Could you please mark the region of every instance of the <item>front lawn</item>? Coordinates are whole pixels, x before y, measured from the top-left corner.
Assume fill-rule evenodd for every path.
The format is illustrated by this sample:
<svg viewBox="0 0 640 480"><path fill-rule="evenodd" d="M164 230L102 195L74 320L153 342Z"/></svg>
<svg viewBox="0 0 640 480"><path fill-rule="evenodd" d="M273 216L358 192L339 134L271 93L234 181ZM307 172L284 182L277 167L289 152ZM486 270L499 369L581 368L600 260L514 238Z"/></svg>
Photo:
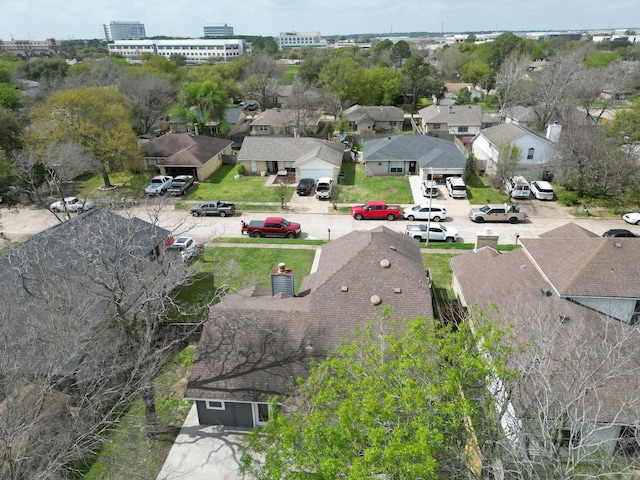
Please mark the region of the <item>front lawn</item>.
<svg viewBox="0 0 640 480"><path fill-rule="evenodd" d="M198 184L185 195L184 200L213 200L230 201L279 202L279 186L265 186L268 177L240 175L236 178L240 171L240 165L223 165L205 181ZM285 188L285 200L287 203L294 194L295 186Z"/></svg>
<svg viewBox="0 0 640 480"><path fill-rule="evenodd" d="M496 204L509 203L509 198L505 192L497 190L490 185L485 177L480 177L477 173L473 173L467 182L467 187L468 197L471 204L480 205L491 203Z"/></svg>
<svg viewBox="0 0 640 480"><path fill-rule="evenodd" d="M343 166L344 180L341 186L341 192L337 202L342 203L362 204L371 201L381 201L392 204L413 204L413 197L409 181L405 176L397 177L365 177L365 168L364 164L351 162L344 162Z"/></svg>

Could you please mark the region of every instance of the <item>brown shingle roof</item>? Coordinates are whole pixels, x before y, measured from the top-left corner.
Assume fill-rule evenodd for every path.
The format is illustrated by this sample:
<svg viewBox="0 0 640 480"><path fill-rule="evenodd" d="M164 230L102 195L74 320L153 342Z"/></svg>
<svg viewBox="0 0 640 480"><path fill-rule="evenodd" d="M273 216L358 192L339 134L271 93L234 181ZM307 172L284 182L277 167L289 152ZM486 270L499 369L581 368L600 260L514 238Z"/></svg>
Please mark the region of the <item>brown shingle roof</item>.
<svg viewBox="0 0 640 480"><path fill-rule="evenodd" d="M292 376L306 376L309 357L323 357L346 340L353 339L356 331L374 321L379 328L389 328L380 311L388 306L396 323L407 318L433 317L430 291L418 246L412 239L381 226L369 231L356 231L323 246L317 271L303 280L300 295L294 298L279 296L254 296L254 290L230 295L212 309L209 319L205 325L186 394L187 398L205 399L266 400L270 395L288 393ZM381 302L374 306L371 298L377 295Z"/></svg>
<svg viewBox="0 0 640 480"><path fill-rule="evenodd" d="M205 164L215 156L219 154L233 142L229 140L212 137L180 133L178 134L167 134L159 137L145 144L145 156L150 157L164 157L158 163L158 165L169 166L200 166Z"/></svg>

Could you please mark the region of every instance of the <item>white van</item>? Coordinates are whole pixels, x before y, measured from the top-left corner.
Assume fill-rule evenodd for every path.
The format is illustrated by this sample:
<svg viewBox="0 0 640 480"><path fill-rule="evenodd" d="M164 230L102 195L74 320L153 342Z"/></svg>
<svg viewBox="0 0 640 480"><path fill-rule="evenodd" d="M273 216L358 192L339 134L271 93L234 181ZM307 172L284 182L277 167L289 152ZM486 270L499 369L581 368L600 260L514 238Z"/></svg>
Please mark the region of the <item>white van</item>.
<svg viewBox="0 0 640 480"><path fill-rule="evenodd" d="M439 194L439 190L438 186L436 182L431 180L422 181L421 186L422 193L424 197L437 197Z"/></svg>
<svg viewBox="0 0 640 480"><path fill-rule="evenodd" d="M531 193L530 186L526 179L522 176L515 176L510 178L505 181L505 187L508 194L510 198L516 198L525 199L529 198Z"/></svg>
<svg viewBox="0 0 640 480"><path fill-rule="evenodd" d="M447 177L446 182L447 190L450 197L457 198L466 198L467 194L466 185L464 181L461 177Z"/></svg>

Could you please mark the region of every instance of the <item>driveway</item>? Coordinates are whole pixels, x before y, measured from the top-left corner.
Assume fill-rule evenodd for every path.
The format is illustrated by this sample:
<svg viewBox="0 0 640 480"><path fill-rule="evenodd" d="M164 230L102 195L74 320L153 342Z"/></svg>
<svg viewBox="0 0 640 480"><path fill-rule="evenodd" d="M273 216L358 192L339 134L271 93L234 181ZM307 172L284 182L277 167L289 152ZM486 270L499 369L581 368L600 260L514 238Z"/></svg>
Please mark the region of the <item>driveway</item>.
<svg viewBox="0 0 640 480"><path fill-rule="evenodd" d="M237 480L246 478L239 471L242 444L245 432L230 430L213 426L202 426L198 424L197 410L194 403L172 447L156 480Z"/></svg>

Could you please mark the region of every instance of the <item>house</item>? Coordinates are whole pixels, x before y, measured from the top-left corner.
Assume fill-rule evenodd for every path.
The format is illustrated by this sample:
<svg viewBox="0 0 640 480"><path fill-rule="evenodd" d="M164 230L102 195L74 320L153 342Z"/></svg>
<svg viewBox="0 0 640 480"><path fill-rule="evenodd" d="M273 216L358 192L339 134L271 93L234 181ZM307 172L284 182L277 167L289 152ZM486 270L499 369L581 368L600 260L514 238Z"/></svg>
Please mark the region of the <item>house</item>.
<svg viewBox="0 0 640 480"><path fill-rule="evenodd" d="M395 175L418 174L425 180L431 172L435 178L439 179L449 176L459 176L463 174L466 161L466 151L460 142L455 143L451 141L427 135L397 135L364 142L363 158L367 175Z"/></svg>
<svg viewBox="0 0 640 480"><path fill-rule="evenodd" d="M474 136L482 129L497 125L500 121L498 117L484 112L480 106L476 105L451 105L447 106L431 105L420 110L419 113L422 119L422 124L424 133L441 138L446 138L450 135L456 136L465 145L471 142Z"/></svg>
<svg viewBox="0 0 640 480"><path fill-rule="evenodd" d="M637 238L602 238L572 222L533 238L519 238L521 248L501 254L491 247L484 247L452 258L453 287L461 307L481 312L505 326L512 325L515 344L509 366L520 374L520 379L507 381L512 415L504 427L532 455L554 444L553 436L561 434L563 447L570 440L586 449L596 445L609 455L622 449L639 451L636 428L640 421L637 399L640 392L640 379L637 372L640 365L640 332L637 327L640 320L640 251ZM520 426L529 424L528 435L524 440ZM546 428L534 429L543 418Z"/></svg>
<svg viewBox="0 0 640 480"><path fill-rule="evenodd" d="M404 113L402 109L392 106L361 106L356 104L344 110L341 117L347 122L346 131L361 133L398 133L402 131L404 119Z"/></svg>
<svg viewBox="0 0 640 480"><path fill-rule="evenodd" d="M173 134L167 134L154 139L144 145L144 166L146 170L159 169L161 175L191 175L201 181L205 180L220 167L225 159L233 159L232 147L233 141L219 138L185 133L177 133Z"/></svg>
<svg viewBox="0 0 640 480"><path fill-rule="evenodd" d="M502 113L506 123L516 123L526 128L530 128L538 122L538 118L535 111L535 108L530 106L523 106L518 105L504 109Z"/></svg>
<svg viewBox="0 0 640 480"><path fill-rule="evenodd" d="M548 138L543 137L514 122L510 122L494 126L483 130L476 135L472 144L472 151L478 162L477 166L478 170L493 173L496 169L502 149L508 145L515 145L521 150L521 156L516 167L516 173L524 176L530 180L542 178L544 169L557 153L552 138L556 138L560 130L560 125L549 125L547 132Z"/></svg>
<svg viewBox="0 0 640 480"><path fill-rule="evenodd" d="M344 159L350 159L350 153L345 144L308 137L286 137L248 136L244 140L237 158L238 163L243 166L247 174L261 174L282 172L294 174L297 180L304 178L312 178L316 180L323 177L329 177L337 181Z"/></svg>
<svg viewBox="0 0 640 480"><path fill-rule="evenodd" d="M272 108L264 111L254 117L250 124L252 135L267 135L288 136L292 137L312 135L318 131L320 124L321 115L300 110L276 108Z"/></svg>
<svg viewBox="0 0 640 480"><path fill-rule="evenodd" d="M293 291L293 272L283 264L271 272L271 292L255 286L227 296L218 304L212 307L200 340L197 354L188 383L185 397L196 402L200 423L247 427L262 425L269 417L269 400L276 395L283 396L292 392L298 378L307 376L310 359L321 360L345 341L353 340L357 331L373 321L380 330L387 331L393 322L399 323L406 318L433 317L431 282L424 269L419 247L413 239L380 226L368 231L354 231L322 246L314 263L317 267L303 279L297 296ZM390 312L389 319L383 311L388 308Z"/></svg>
<svg viewBox="0 0 640 480"><path fill-rule="evenodd" d="M3 360L3 372L42 373L65 377L73 372L81 360L85 335L104 319L105 315L113 310L116 297L120 308L125 309L138 302L140 274L159 285L163 283L158 260L164 256L164 242L171 232L134 217L129 219L114 213L96 208L80 214L35 235L0 257L0 290L2 351L12 353Z"/></svg>
<svg viewBox="0 0 640 480"><path fill-rule="evenodd" d="M461 90L467 90L470 95L470 100L474 102L482 100L483 95L481 91L477 89L473 83L459 82L448 82L444 84L446 90L443 98L439 99L435 96L432 97L434 103L442 106L455 104L454 98L459 94Z"/></svg>

